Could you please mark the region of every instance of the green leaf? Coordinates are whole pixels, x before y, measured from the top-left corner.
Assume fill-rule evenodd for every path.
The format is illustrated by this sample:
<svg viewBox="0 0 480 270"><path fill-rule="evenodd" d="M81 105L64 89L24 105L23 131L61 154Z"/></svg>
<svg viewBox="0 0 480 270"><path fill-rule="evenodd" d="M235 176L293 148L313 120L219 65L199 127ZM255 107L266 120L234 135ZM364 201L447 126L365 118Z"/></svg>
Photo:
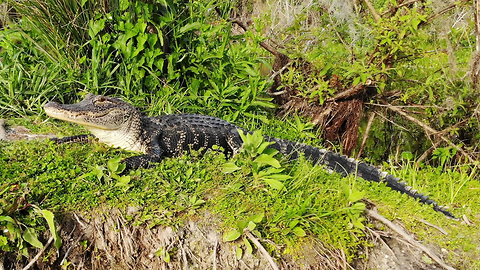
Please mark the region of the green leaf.
<svg viewBox="0 0 480 270"><path fill-rule="evenodd" d="M132 178L128 175L123 175L125 176L121 176L115 184L115 187L128 187L131 179Z"/></svg>
<svg viewBox="0 0 480 270"><path fill-rule="evenodd" d="M91 38L93 39L100 31L104 29L106 18L102 18L104 19L95 20L97 21L91 20L89 23L89 29L88 33Z"/></svg>
<svg viewBox="0 0 480 270"><path fill-rule="evenodd" d="M184 33L188 31L199 29L203 26L202 25L200 22L193 22L195 23L191 23L184 26L180 28L180 33Z"/></svg>
<svg viewBox="0 0 480 270"><path fill-rule="evenodd" d="M269 179L267 178L262 180L266 181L265 182L273 188L279 190L283 189L284 187L283 183L279 181L274 179Z"/></svg>
<svg viewBox="0 0 480 270"><path fill-rule="evenodd" d="M243 254L243 250L241 248L239 244L236 249L236 256L237 260L240 260L242 258Z"/></svg>
<svg viewBox="0 0 480 270"><path fill-rule="evenodd" d="M231 173L240 169L232 160L231 162L227 162L222 165L222 169L223 173Z"/></svg>
<svg viewBox="0 0 480 270"><path fill-rule="evenodd" d="M253 250L252 246L247 238L243 238L243 241L245 245L247 253L250 254L254 253L253 252Z"/></svg>
<svg viewBox="0 0 480 270"><path fill-rule="evenodd" d="M247 228L249 231L253 231L255 229L256 225L254 222L250 221L249 220L247 227Z"/></svg>
<svg viewBox="0 0 480 270"><path fill-rule="evenodd" d="M240 232L236 230L233 230L228 232L223 235L223 241L228 242L234 241L238 239L241 235L241 233Z"/></svg>
<svg viewBox="0 0 480 270"><path fill-rule="evenodd" d="M351 192L348 198L349 202L356 202L363 198L365 195L365 191L355 191Z"/></svg>
<svg viewBox="0 0 480 270"><path fill-rule="evenodd" d="M366 207L365 203L358 202L356 203L350 207L350 209L355 210L361 212L365 211Z"/></svg>
<svg viewBox="0 0 480 270"><path fill-rule="evenodd" d="M249 220L250 221L252 221L258 224L259 223L261 223L264 217L264 213L263 212L258 214L257 214L250 217Z"/></svg>
<svg viewBox="0 0 480 270"><path fill-rule="evenodd" d="M0 222L5 221L15 224L15 223L14 219L9 216L0 216Z"/></svg>
<svg viewBox="0 0 480 270"><path fill-rule="evenodd" d="M38 240L38 236L34 229L30 227L27 227L24 232L23 235L23 239L27 242L33 246L37 248L43 248L43 244Z"/></svg>
<svg viewBox="0 0 480 270"><path fill-rule="evenodd" d="M107 165L108 168L110 172L115 173L116 173L119 167L120 162L122 158L120 157L116 157L118 158L113 158L108 160Z"/></svg>
<svg viewBox="0 0 480 270"><path fill-rule="evenodd" d="M296 226L299 222L299 220L294 220L289 223L289 228L292 229L295 227L296 227Z"/></svg>
<svg viewBox="0 0 480 270"><path fill-rule="evenodd" d="M60 248L61 244L61 239L58 234L54 220L54 214L51 212L47 210L41 210L41 212L46 220L49 227L51 233L54 238L55 242L55 246L57 249Z"/></svg>
<svg viewBox="0 0 480 270"><path fill-rule="evenodd" d="M161 259L167 263L171 262L170 261L170 255L166 249L162 247L154 253L158 257L163 258Z"/></svg>
<svg viewBox="0 0 480 270"><path fill-rule="evenodd" d="M271 156L265 154L261 154L253 161L260 164L267 164L272 166L276 168L280 168L281 166L278 160Z"/></svg>
<svg viewBox="0 0 480 270"><path fill-rule="evenodd" d="M301 237L305 237L306 235L305 231L302 228L298 227L294 227L292 230L292 231L296 236Z"/></svg>

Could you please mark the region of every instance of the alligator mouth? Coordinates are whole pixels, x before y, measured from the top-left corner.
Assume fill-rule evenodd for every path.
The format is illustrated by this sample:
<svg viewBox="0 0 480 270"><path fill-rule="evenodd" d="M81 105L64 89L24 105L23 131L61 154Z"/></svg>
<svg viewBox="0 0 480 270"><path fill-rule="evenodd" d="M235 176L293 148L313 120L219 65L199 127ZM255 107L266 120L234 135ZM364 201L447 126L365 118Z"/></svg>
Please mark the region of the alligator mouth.
<svg viewBox="0 0 480 270"><path fill-rule="evenodd" d="M44 109L47 115L54 118L62 120L96 128L105 129L109 129L104 126L98 125L94 123L85 120L86 117L91 118L99 118L109 114L112 110L102 110L97 113L93 113L90 111L81 111L70 109L65 107L69 105L63 105L56 102L51 101L44 105Z"/></svg>

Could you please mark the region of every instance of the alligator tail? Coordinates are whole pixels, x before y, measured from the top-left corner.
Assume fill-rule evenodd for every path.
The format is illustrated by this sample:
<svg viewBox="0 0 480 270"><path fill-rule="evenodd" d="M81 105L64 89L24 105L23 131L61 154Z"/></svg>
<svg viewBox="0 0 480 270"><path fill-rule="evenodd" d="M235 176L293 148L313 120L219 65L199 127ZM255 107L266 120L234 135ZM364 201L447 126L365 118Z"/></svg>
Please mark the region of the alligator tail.
<svg viewBox="0 0 480 270"><path fill-rule="evenodd" d="M265 136L266 141L275 143L270 146L291 159L297 159L301 155L315 163L324 164L329 170L337 172L345 176L350 174L354 174L368 181L377 182L383 182L392 189L416 199L425 204L432 205L434 210L442 213L446 216L453 219L458 220L455 216L429 197L413 189L404 182L401 182L400 179L371 165L365 163L334 152L304 144Z"/></svg>

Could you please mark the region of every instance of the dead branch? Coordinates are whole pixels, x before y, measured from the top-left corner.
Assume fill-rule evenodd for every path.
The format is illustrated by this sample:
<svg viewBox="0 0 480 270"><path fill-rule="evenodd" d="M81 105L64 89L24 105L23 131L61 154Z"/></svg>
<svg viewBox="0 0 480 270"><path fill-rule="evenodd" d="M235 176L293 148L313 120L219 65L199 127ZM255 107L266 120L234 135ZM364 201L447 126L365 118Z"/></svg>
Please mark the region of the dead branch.
<svg viewBox="0 0 480 270"><path fill-rule="evenodd" d="M402 110L397 107L392 105L385 102L383 102L386 107L391 110L399 114L411 122L418 125L419 126L424 130L428 137L430 135L437 136L442 140L448 144L450 146L456 149L465 157L469 160L474 160L474 158L472 157L465 151L460 147L451 142L449 139L442 135L442 132L440 132L430 127L414 117L411 116Z"/></svg>
<svg viewBox="0 0 480 270"><path fill-rule="evenodd" d="M380 15L382 17L387 14L390 13L396 12L398 9L404 6L408 6L415 3L421 1L419 0L414 0L412 1L411 1L399 4L399 5L392 8L384 12Z"/></svg>
<svg viewBox="0 0 480 270"><path fill-rule="evenodd" d="M258 249L271 265L272 269L276 270L280 270L279 269L277 265L266 249L263 247L256 237L252 235L252 234L249 230L245 229L244 228L244 232L247 237L253 242Z"/></svg>
<svg viewBox="0 0 480 270"><path fill-rule="evenodd" d="M37 254L22 270L27 270L29 269L38 261L45 251L53 241L54 239L54 235L53 235L48 239L47 243L44 246ZM61 226L59 226L58 228L59 232L61 230Z"/></svg>
<svg viewBox="0 0 480 270"><path fill-rule="evenodd" d="M376 11L372 4L369 0L363 0L369 9L376 22L378 22L381 18L380 16Z"/></svg>
<svg viewBox="0 0 480 270"><path fill-rule="evenodd" d="M480 6L479 5L479 0L474 0L474 8L473 6L474 14L475 29L476 45L476 51L479 52L480 50L480 28L479 23L480 25L479 10Z"/></svg>
<svg viewBox="0 0 480 270"><path fill-rule="evenodd" d="M455 3L449 6L435 14L434 14L428 18L427 19L425 22L422 22L418 25L420 26L424 24L428 23L432 21L436 18L448 12L461 4L466 3L468 3L469 0L462 0L460 1Z"/></svg>
<svg viewBox="0 0 480 270"><path fill-rule="evenodd" d="M371 127L375 117L375 112L371 112L369 116L369 117L366 129L363 135L363 137L361 145L359 151L357 155L357 159L360 159L360 157L365 147Z"/></svg>
<svg viewBox="0 0 480 270"><path fill-rule="evenodd" d="M441 232L442 234L447 235L449 234L445 231L445 230L438 226L428 222L428 221L425 220L420 218L419 220L423 223L426 224L426 225L434 228Z"/></svg>
<svg viewBox="0 0 480 270"><path fill-rule="evenodd" d="M440 258L424 245L416 241L412 236L408 234L401 228L393 223L392 222L375 211L368 209L367 208L366 212L369 216L382 223L398 234L410 244L416 247L421 250L442 267L448 270L454 270L456 269L448 265Z"/></svg>
<svg viewBox="0 0 480 270"><path fill-rule="evenodd" d="M327 100L327 102L337 101L343 99L349 99L360 94L364 92L368 85L370 85L372 82L369 80L367 80L367 81L365 84L361 83L352 87L345 91L343 91L337 94L333 97Z"/></svg>
<svg viewBox="0 0 480 270"><path fill-rule="evenodd" d="M433 144L428 150L424 152L420 158L416 161L416 166L417 168L420 167L420 162L421 162L427 158L443 141L441 140L439 140Z"/></svg>

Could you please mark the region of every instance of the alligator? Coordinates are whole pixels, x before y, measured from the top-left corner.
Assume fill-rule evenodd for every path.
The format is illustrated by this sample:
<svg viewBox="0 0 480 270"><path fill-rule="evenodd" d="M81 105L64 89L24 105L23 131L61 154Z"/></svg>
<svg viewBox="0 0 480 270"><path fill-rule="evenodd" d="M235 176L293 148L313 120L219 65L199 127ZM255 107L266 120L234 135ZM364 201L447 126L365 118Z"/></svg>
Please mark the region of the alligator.
<svg viewBox="0 0 480 270"><path fill-rule="evenodd" d="M138 168L147 168L167 157L178 156L192 150L203 152L216 146L223 150L225 155L232 156L240 150L243 142L238 130L248 132L229 122L215 117L195 114L175 114L152 117L147 117L132 105L117 98L100 95L87 94L83 100L74 104L61 104L51 101L44 105L45 112L48 116L82 125L87 129L101 142L113 147L118 147L143 154L127 158L122 161L126 166L126 171ZM324 149L305 144L272 137L264 136L265 140L272 143L269 147L276 149L283 155L292 160L296 159L301 155L315 163L324 165L329 171L337 172L344 176L351 174L358 176L368 181L385 183L390 188L432 206L435 211L442 213L449 218L456 219L454 215L425 195L413 189L398 178L373 166L346 156ZM58 143L78 142L90 140L91 135L77 135L54 140Z"/></svg>

